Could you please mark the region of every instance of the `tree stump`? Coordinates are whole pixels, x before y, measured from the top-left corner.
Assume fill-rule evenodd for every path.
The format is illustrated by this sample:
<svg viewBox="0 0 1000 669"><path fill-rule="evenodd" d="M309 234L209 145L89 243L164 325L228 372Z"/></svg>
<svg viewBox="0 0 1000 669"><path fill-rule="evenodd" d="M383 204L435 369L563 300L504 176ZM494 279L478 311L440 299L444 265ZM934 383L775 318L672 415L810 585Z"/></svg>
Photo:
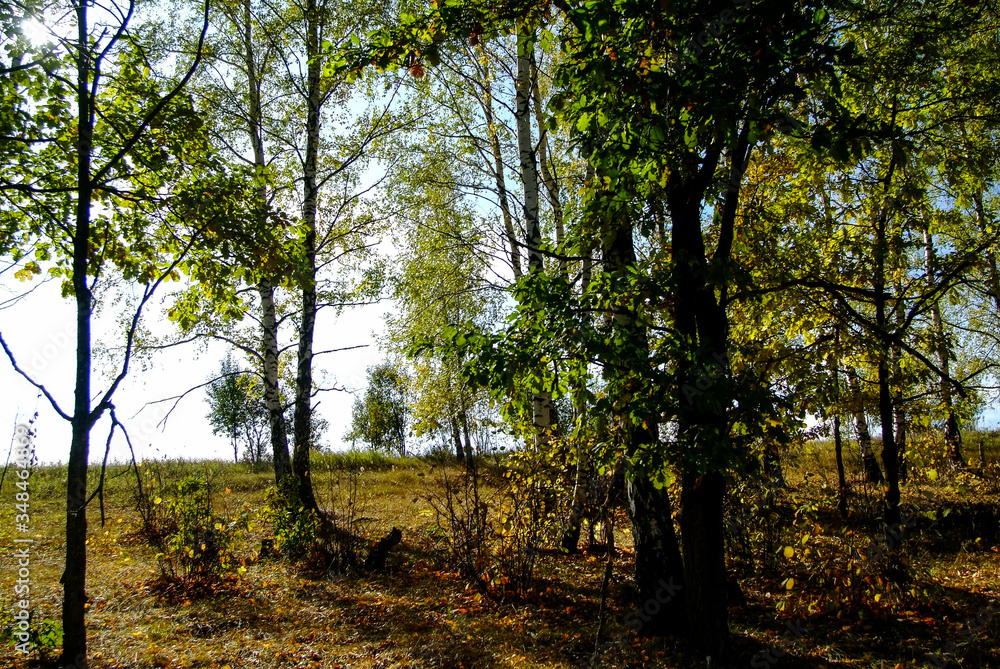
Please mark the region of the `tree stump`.
<svg viewBox="0 0 1000 669"><path fill-rule="evenodd" d="M397 528L393 527L391 531L374 545L371 549L364 563L364 569L369 570L381 571L384 568L386 560L391 549L401 542L402 531Z"/></svg>
<svg viewBox="0 0 1000 669"><path fill-rule="evenodd" d="M258 555L258 560L264 560L269 559L274 556L274 539L270 538L263 538L261 541L261 546Z"/></svg>

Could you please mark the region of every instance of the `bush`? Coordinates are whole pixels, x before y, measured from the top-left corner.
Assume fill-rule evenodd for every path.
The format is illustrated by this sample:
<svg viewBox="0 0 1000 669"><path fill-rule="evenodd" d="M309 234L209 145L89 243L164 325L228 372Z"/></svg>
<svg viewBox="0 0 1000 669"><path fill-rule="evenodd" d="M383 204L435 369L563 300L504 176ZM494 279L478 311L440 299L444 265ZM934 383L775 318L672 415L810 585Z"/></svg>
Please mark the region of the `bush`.
<svg viewBox="0 0 1000 669"><path fill-rule="evenodd" d="M18 622L8 610L3 610L0 614L0 637L4 639L4 645L12 648L17 644L27 643L29 648L38 654L39 659L45 662L52 660L57 656L62 644L63 632L59 622L48 618L43 618L40 622L36 622L33 610L28 621L28 642L21 641L22 637L16 636L20 631Z"/></svg>
<svg viewBox="0 0 1000 669"><path fill-rule="evenodd" d="M250 530L252 525L252 513L246 508L236 517L217 514L213 508L209 483L201 477L187 476L176 485L177 494L175 498L164 503L159 497L153 500L154 506L165 505L165 524L175 528L166 538L162 551L158 554L164 578L192 581L212 582L234 572L242 574L245 569L241 566L237 567L234 558L234 547L243 534Z"/></svg>
<svg viewBox="0 0 1000 669"><path fill-rule="evenodd" d="M292 559L303 559L312 560L325 558L325 552L320 544L320 518L315 511L305 511L298 502L297 498L291 490L281 492L274 486L270 486L267 492L263 513L264 518L271 526L276 548Z"/></svg>
<svg viewBox="0 0 1000 669"><path fill-rule="evenodd" d="M443 464L437 490L426 497L436 513L438 531L446 540L450 556L461 572L480 593L496 601L525 594L531 586L539 547L550 537L547 531L557 527L555 514L545 509L548 492L542 484L546 467L541 457L532 453L524 452L508 456L506 467L498 461L489 468L481 456L468 458L463 469L450 474L447 466Z"/></svg>

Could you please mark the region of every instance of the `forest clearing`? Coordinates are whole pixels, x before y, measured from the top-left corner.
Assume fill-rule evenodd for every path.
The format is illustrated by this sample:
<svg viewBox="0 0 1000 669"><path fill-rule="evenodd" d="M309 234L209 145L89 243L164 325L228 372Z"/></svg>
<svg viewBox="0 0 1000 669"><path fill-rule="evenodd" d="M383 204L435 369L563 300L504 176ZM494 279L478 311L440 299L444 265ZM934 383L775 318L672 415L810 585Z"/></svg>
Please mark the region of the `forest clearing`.
<svg viewBox="0 0 1000 669"><path fill-rule="evenodd" d="M176 577L162 566L135 507L137 484L128 467L110 467L105 525L95 523L87 539L94 578L88 620L94 667L384 667L689 667L698 664L696 651L684 640L643 638L629 588L630 537L625 509L616 508L617 553L605 604L605 626L598 640L606 552L599 526L594 544L584 539L581 552L569 556L550 549L538 556L529 588L494 601L470 583L453 551L449 521L434 510L443 498L442 475L457 476L461 470L446 459L374 457L368 453L322 454L315 464L317 495L325 512L351 517L361 552L396 526L403 538L380 571L331 568L332 558L298 565L277 554L261 557L261 540L274 537L263 510L271 476L234 463L166 461L141 464L148 497L167 507L177 497L176 483L191 475L211 482L214 512L228 521L250 510L254 523L232 541L231 568L207 576ZM754 510L771 518L771 536L754 536L747 518L730 528L729 539L744 549L729 564L746 599L732 605L733 667L890 667L997 666L1000 656L992 607L1000 596L1000 542L997 507L1000 434L971 435L985 439L988 479L964 474L914 482L904 499L920 531L905 541L905 556L916 577L904 588L879 579L880 557L869 549L868 529L877 519L877 493L865 488L859 457L851 473L859 509L844 521L837 513L831 442L809 443L789 453L788 487L777 491L773 506ZM57 655L58 638L44 636L58 621L61 499L52 499L66 470L52 467L36 471L35 579L51 585L35 596L39 648L34 660L10 658L9 667L45 666L37 660ZM487 481L504 460L483 457ZM504 531L493 518L488 541L493 545ZM751 489L741 489L742 499L762 504ZM504 559L493 553L486 568L500 567ZM12 568L13 559L5 552L0 568ZM5 638L14 628L8 615L3 626ZM949 512L936 521L924 514Z"/></svg>
<svg viewBox="0 0 1000 669"><path fill-rule="evenodd" d="M1000 466L1000 0L4 0L0 12L0 418L13 431L0 485L0 638L6 663L20 667L705 667L1000 667L996 646Z"/></svg>

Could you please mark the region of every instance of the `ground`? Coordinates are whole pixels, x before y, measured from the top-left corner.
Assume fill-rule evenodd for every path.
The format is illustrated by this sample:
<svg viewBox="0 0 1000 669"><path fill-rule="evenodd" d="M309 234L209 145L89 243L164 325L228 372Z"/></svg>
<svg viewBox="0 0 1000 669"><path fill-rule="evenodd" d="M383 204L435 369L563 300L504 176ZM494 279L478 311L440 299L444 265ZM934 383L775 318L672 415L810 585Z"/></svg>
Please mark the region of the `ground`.
<svg viewBox="0 0 1000 669"><path fill-rule="evenodd" d="M258 517L272 475L235 464L169 461L144 463L156 495L166 496L180 478L191 473L210 479L214 506L231 517L246 509L256 519L234 554L243 572L200 592L164 583L157 551L139 537L135 473L122 466L109 470L103 526L96 498L89 507L88 630L92 667L371 667L703 667L683 638L645 639L636 635L629 585L630 543L624 515L616 523L617 543L601 638L596 639L601 613L601 585L607 559L600 546L571 556L548 550L539 555L530 591L499 603L485 599L459 574L428 499L442 470L439 462L408 459L382 462L357 472L357 492L351 512L362 532L374 541L396 526L404 532L383 574L323 573L283 559L258 559L257 551L272 529ZM786 460L787 487L762 511L759 491L747 486L734 489L729 551L733 573L746 601L734 592L730 607L732 638L728 667L1000 667L996 638L1000 611L1000 563L997 472L988 466L977 472L915 471L904 493L906 537L902 545L909 580L895 584L884 577L887 554L872 543L879 490L852 479L852 515L843 520L836 509L836 476L828 443L800 445ZM17 531L10 471L0 493L0 606L12 612L17 569L13 537L32 537L30 574L34 626L42 632L42 646L26 657L5 640L11 629L7 618L1 667L42 666L41 657L53 655L60 610L66 468L44 467L31 475L30 533ZM345 509L349 479L329 456L318 460L313 479L323 507ZM1000 455L994 439L985 452L987 464Z"/></svg>

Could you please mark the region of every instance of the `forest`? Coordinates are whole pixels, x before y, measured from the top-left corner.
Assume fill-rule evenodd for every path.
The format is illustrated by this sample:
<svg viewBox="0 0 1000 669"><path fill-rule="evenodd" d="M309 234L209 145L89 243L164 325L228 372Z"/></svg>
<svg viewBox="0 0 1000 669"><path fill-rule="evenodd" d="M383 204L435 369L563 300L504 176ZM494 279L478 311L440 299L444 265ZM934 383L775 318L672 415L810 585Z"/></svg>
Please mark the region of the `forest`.
<svg viewBox="0 0 1000 669"><path fill-rule="evenodd" d="M36 416L17 421L0 483L0 665L12 667L873 667L1000 667L995 615L1000 609L1000 269L1000 2L967 0L2 0L0 13L0 361L72 430L60 463L40 462L34 447L47 431ZM164 352L224 345L226 359L188 392L205 394L212 428L232 448L232 460L135 457L140 429L120 410L128 380L161 375ZM389 304L378 338L384 361L371 367L348 423L332 425L316 411L350 345L326 350L325 323L349 334L357 309ZM58 370L73 392L59 392L36 372L44 335L17 309L49 310L37 288L50 281L76 316L65 336L73 361ZM319 442L328 430L353 447L336 453ZM132 457L109 459L113 444Z"/></svg>

